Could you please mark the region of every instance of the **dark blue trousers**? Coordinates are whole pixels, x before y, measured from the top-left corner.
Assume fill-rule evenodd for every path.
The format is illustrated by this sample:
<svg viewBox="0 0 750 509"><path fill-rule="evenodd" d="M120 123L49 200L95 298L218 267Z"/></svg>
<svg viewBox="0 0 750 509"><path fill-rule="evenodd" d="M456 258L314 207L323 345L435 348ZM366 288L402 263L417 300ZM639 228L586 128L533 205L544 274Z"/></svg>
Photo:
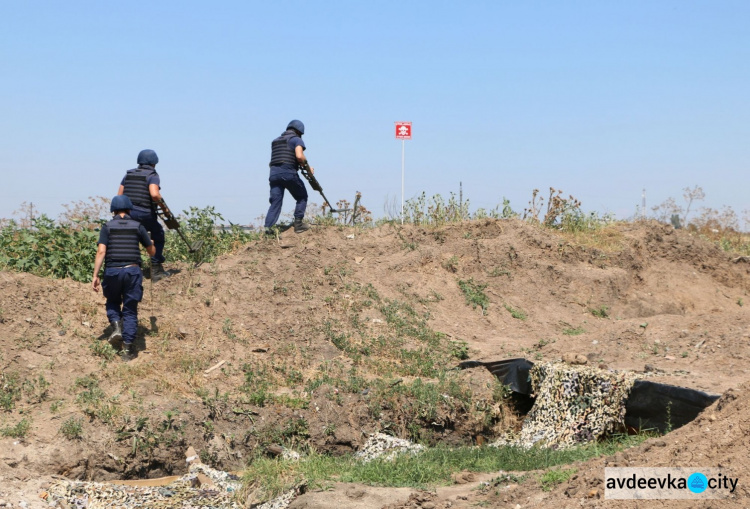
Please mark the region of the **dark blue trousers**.
<svg viewBox="0 0 750 509"><path fill-rule="evenodd" d="M146 229L150 233L151 239L154 244L156 251L155 256L151 258L151 263L162 263L166 260L163 254L165 242L165 233L163 227L159 222L156 214L149 211L148 212L133 208L130 212L130 217L135 220L141 223Z"/></svg>
<svg viewBox="0 0 750 509"><path fill-rule="evenodd" d="M143 276L140 266L135 266L124 268L105 268L102 284L103 295L106 299L106 308L107 316L110 322L122 321L123 339L124 343L129 344L135 340L136 336L138 319L137 314L138 303L142 300L143 292Z"/></svg>
<svg viewBox="0 0 750 509"><path fill-rule="evenodd" d="M296 202L294 213L294 218L303 219L307 204L308 194L304 184L296 171L292 172L272 172L269 178L270 190L270 196L269 200L270 206L265 221L265 228L269 228L276 224L279 218L283 203L284 191L288 190Z"/></svg>

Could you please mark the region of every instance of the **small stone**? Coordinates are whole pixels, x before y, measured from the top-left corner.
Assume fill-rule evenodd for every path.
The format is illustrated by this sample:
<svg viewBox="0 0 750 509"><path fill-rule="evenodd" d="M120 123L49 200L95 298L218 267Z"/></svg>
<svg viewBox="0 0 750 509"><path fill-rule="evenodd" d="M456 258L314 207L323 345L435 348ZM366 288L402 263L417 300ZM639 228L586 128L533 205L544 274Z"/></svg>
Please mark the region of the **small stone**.
<svg viewBox="0 0 750 509"><path fill-rule="evenodd" d="M673 356L670 356L668 355L664 357L667 360L674 360L677 359Z"/></svg>
<svg viewBox="0 0 750 509"><path fill-rule="evenodd" d="M271 444L273 445L269 445L266 449L266 452L274 456L278 456L282 454L284 450L282 446L275 444Z"/></svg>
<svg viewBox="0 0 750 509"><path fill-rule="evenodd" d="M593 498L597 496L598 492L598 490L597 489L593 489L589 491L587 495L587 498Z"/></svg>
<svg viewBox="0 0 750 509"><path fill-rule="evenodd" d="M569 364L574 364L575 362L575 354L569 353L565 353L562 357L563 362L565 362Z"/></svg>

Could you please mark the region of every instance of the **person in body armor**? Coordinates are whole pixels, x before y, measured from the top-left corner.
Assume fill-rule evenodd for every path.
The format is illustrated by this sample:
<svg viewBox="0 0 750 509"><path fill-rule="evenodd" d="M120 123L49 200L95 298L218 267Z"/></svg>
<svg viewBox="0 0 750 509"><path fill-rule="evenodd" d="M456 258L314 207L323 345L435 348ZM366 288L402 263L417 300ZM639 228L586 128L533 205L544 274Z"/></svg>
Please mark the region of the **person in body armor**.
<svg viewBox="0 0 750 509"><path fill-rule="evenodd" d="M294 213L294 232L299 233L309 230L309 225L303 221L307 203L308 194L304 184L297 172L300 166L309 169L310 173L314 174L314 169L310 167L304 153L306 147L301 137L304 133L304 124L298 120L292 120L282 134L272 141L271 148L270 174L269 178L270 190L269 207L264 226L267 234L273 234L272 228L276 223L280 215L284 196L284 190L288 190L296 202Z"/></svg>
<svg viewBox="0 0 750 509"><path fill-rule="evenodd" d="M92 282L93 291L98 292L100 284L106 301L106 311L113 330L109 338L110 344L116 349L122 348L123 360L131 360L136 354L134 342L136 337L138 319L137 314L137 307L143 296L140 244L144 246L149 256L153 257L157 252L143 224L133 219L129 214L133 207L131 200L126 195L118 195L112 199L110 211L114 213L113 219L104 225L100 232ZM105 266L103 279L98 278L103 262Z"/></svg>
<svg viewBox="0 0 750 509"><path fill-rule="evenodd" d="M165 259L163 253L165 242L165 233L156 213L156 205L162 203L162 197L160 193L160 177L154 168L159 160L154 150L144 149L138 155L137 160L138 168L128 170L122 181L118 190L118 195L125 195L132 201L133 207L130 213L131 218L140 222L149 231L157 253L151 257L151 281L156 282L170 275L163 267Z"/></svg>

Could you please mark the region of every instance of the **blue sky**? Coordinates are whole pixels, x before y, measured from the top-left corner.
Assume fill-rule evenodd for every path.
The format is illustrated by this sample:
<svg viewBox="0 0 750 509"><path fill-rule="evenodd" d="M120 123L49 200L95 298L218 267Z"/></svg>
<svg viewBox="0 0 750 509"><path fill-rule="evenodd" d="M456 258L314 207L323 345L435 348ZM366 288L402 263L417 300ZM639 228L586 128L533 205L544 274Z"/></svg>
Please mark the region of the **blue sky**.
<svg viewBox="0 0 750 509"><path fill-rule="evenodd" d="M55 217L65 204L92 196L112 196L141 149L150 147L159 153L163 195L173 210L212 205L233 223L255 223L267 210L270 143L294 117L305 122L307 154L328 197L334 201L362 192L362 203L380 217L401 194L401 142L394 138L394 121L412 121L414 136L405 149L405 196L458 193L460 181L472 207L494 208L506 196L518 212L526 206L533 189L558 188L582 201L584 209L632 217L646 188L648 208L674 196L681 203L683 187L701 186L707 195L702 207L750 209L748 194L750 150L750 1L466 1L313 1L260 2L70 1L3 2L0 6L0 134L3 183L0 187L0 217L8 217L24 200ZM284 213L293 210L293 199L286 195ZM311 191L311 202L323 202Z"/></svg>

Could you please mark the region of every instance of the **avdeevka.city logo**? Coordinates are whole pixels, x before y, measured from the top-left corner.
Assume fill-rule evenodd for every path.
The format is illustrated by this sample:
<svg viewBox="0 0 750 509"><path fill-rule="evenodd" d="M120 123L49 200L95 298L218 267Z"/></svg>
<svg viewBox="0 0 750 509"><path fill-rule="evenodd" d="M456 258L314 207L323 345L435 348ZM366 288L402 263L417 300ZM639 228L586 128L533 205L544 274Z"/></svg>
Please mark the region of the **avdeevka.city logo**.
<svg viewBox="0 0 750 509"><path fill-rule="evenodd" d="M706 476L700 472L696 472L689 477L687 482L689 490L694 493L703 493L708 487L708 480Z"/></svg>
<svg viewBox="0 0 750 509"><path fill-rule="evenodd" d="M605 499L724 499L736 496L739 478L730 476L720 468L653 467L606 467L605 472Z"/></svg>

